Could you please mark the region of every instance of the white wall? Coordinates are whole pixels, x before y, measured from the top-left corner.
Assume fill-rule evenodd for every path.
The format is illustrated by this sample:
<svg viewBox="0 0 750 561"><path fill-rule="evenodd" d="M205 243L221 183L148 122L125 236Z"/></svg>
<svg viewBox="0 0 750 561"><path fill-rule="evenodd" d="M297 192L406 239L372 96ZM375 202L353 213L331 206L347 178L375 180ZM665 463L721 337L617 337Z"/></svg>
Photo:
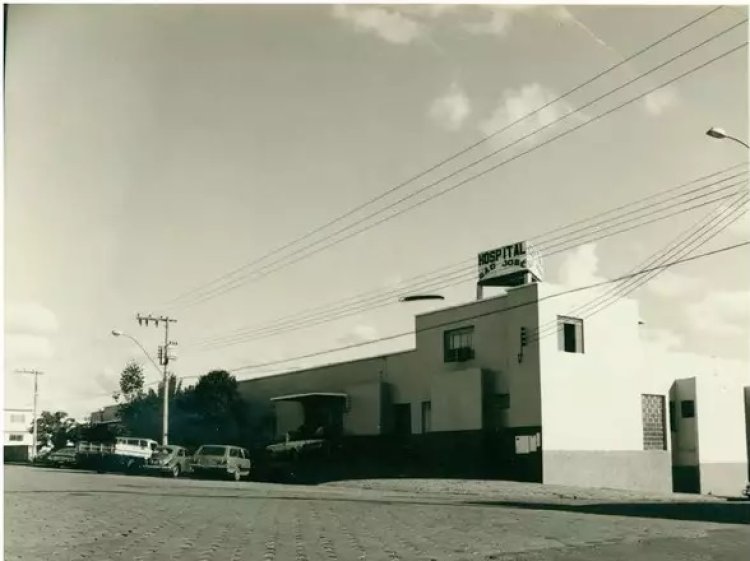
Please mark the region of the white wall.
<svg viewBox="0 0 750 561"><path fill-rule="evenodd" d="M670 401L674 403L674 409L675 417L674 422L676 430L673 434L672 451L672 460L674 466L697 466L699 462L699 451L700 443L698 433L698 419L699 411L703 406L696 401L697 393L696 378L691 378L675 380L670 393ZM682 418L680 402L687 400L695 401L696 416L692 418Z"/></svg>
<svg viewBox="0 0 750 561"><path fill-rule="evenodd" d="M537 427L541 425L541 413L539 381L539 354L534 346L525 348L523 361L519 363L518 356L520 349L520 329L525 326L530 332L537 324L537 309L536 302L538 285L533 284L508 290L507 294L418 316L416 338L418 350L413 359L419 361L419 369L434 377L446 373L458 377L474 369L485 371L488 375L490 383L489 391L510 394L510 408L505 416L508 427ZM443 337L446 330L470 325L474 327L474 344L476 359L464 363L443 363Z"/></svg>
<svg viewBox="0 0 750 561"><path fill-rule="evenodd" d="M478 430L482 428L482 371L476 368L459 372L445 372L437 373L433 376L431 393L432 411L432 431L457 431ZM417 416L421 416L420 411Z"/></svg>
<svg viewBox="0 0 750 561"><path fill-rule="evenodd" d="M31 411L21 410L4 410L4 445L23 446L33 446L33 434L29 431L33 422L33 416ZM16 435L22 435L23 440L19 441L10 441L11 434ZM18 421L12 420L14 416L22 416L24 420Z"/></svg>
<svg viewBox="0 0 750 561"><path fill-rule="evenodd" d="M698 421L699 460L701 464L712 463L730 464L747 462L744 402L744 388L740 382L717 375L697 378L697 392L696 414Z"/></svg>
<svg viewBox="0 0 750 561"><path fill-rule="evenodd" d="M637 303L629 300L618 300L613 305L590 317L575 310L582 304L590 301L597 295L590 293L579 293L543 299L560 292L563 288L544 284L540 289L539 320L542 326L555 326L558 315L583 318L584 353L569 353L558 350L557 332L553 329L540 340L541 368L541 400L544 449L556 451L632 451L643 450L643 434L641 410L641 394L645 393L640 384L640 363Z"/></svg>
<svg viewBox="0 0 750 561"><path fill-rule="evenodd" d="M343 419L344 433L348 435L376 435L381 433L381 385L378 381L347 387L348 402L349 408L344 412Z"/></svg>

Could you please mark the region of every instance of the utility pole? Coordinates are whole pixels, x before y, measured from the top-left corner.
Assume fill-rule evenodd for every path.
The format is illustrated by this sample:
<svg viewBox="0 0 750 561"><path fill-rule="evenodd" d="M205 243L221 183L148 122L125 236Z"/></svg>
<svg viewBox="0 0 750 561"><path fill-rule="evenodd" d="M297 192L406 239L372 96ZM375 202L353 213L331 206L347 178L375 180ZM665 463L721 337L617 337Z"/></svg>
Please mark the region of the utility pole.
<svg viewBox="0 0 750 561"><path fill-rule="evenodd" d="M169 340L169 323L176 323L176 319L165 316L157 316L137 314L137 319L140 325L145 324L147 327L152 321L158 329L160 322L164 324L164 345L159 347L158 352L160 365L163 367L163 416L162 445L168 445L168 435L169 423L168 419L169 405L169 378L168 365L170 361L177 359L170 352L171 347L177 345L177 343Z"/></svg>
<svg viewBox="0 0 750 561"><path fill-rule="evenodd" d="M33 433L32 456L32 460L36 457L37 451L38 428L37 425L37 410L38 388L38 376L43 374L43 372L37 370L19 369L14 372L21 374L29 374L34 376L33 414L33 423L32 427Z"/></svg>

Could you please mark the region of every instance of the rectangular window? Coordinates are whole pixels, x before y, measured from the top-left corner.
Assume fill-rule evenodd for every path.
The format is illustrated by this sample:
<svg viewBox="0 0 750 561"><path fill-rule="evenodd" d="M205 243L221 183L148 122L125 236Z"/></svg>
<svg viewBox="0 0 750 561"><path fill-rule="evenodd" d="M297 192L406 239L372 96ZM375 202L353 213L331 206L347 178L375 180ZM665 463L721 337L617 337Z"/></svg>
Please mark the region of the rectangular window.
<svg viewBox="0 0 750 561"><path fill-rule="evenodd" d="M643 446L644 450L666 450L666 435L664 414L665 416L664 406L665 398L661 395L642 394L642 414L643 436Z"/></svg>
<svg viewBox="0 0 750 561"><path fill-rule="evenodd" d="M558 345L560 351L572 353L584 353L583 324L583 319L558 316Z"/></svg>
<svg viewBox="0 0 750 561"><path fill-rule="evenodd" d="M403 404L394 404L394 432L399 435L411 435L411 403L405 403Z"/></svg>
<svg viewBox="0 0 750 561"><path fill-rule="evenodd" d="M426 433L431 431L431 401L425 401L421 403L422 425L422 433Z"/></svg>
<svg viewBox="0 0 750 561"><path fill-rule="evenodd" d="M10 441L15 442L22 442L23 440L23 434L10 434L9 439Z"/></svg>
<svg viewBox="0 0 750 561"><path fill-rule="evenodd" d="M694 400L684 400L680 402L681 412L681 418L695 418L695 404Z"/></svg>
<svg viewBox="0 0 750 561"><path fill-rule="evenodd" d="M669 412L670 432L677 432L677 422L676 415L675 402L670 400L669 405Z"/></svg>
<svg viewBox="0 0 750 561"><path fill-rule="evenodd" d="M471 326L444 332L444 362L463 362L474 358L473 337L474 326Z"/></svg>
<svg viewBox="0 0 750 561"><path fill-rule="evenodd" d="M240 457L240 453L239 449L232 448L231 450L230 448L230 457Z"/></svg>
<svg viewBox="0 0 750 561"><path fill-rule="evenodd" d="M11 414L10 417L10 421L13 423L24 423L25 421L25 416L22 414Z"/></svg>

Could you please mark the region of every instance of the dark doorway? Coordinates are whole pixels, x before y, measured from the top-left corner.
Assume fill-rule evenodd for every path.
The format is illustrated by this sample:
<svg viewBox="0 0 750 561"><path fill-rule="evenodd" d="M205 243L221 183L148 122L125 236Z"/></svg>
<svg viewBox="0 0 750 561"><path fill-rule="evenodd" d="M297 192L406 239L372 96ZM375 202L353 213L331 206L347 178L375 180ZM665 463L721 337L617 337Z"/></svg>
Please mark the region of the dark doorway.
<svg viewBox="0 0 750 561"><path fill-rule="evenodd" d="M398 435L411 435L411 406L410 402L405 404L394 404L394 432Z"/></svg>

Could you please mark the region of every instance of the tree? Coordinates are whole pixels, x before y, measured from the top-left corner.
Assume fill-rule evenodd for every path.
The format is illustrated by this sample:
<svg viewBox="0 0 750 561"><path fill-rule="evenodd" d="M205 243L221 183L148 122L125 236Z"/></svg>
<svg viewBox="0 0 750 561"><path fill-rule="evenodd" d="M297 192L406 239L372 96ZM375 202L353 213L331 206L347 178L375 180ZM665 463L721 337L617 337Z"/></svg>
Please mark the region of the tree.
<svg viewBox="0 0 750 561"><path fill-rule="evenodd" d="M229 373L222 370L214 370L201 377L196 385L184 389L174 376L169 378L170 398L169 418L170 432L170 442L191 447L196 447L202 444L243 444L244 435L243 431L247 426L245 405L239 394L237 380ZM129 400L120 406L120 417L125 430L128 435L159 439L162 428L163 383L155 389L151 388L146 392L135 393L131 391ZM121 386L125 395L126 388Z"/></svg>
<svg viewBox="0 0 750 561"><path fill-rule="evenodd" d="M47 411L43 411L37 419L37 435L38 443L50 444L55 448L60 448L65 446L70 441L78 440L79 428L79 424L65 412L61 411L53 412ZM29 431L33 433L33 424Z"/></svg>
<svg viewBox="0 0 750 561"><path fill-rule="evenodd" d="M142 396L144 384L144 376L142 368L139 364L134 361L130 361L122 371L120 377L120 394L124 397L127 402L131 402L136 399Z"/></svg>

